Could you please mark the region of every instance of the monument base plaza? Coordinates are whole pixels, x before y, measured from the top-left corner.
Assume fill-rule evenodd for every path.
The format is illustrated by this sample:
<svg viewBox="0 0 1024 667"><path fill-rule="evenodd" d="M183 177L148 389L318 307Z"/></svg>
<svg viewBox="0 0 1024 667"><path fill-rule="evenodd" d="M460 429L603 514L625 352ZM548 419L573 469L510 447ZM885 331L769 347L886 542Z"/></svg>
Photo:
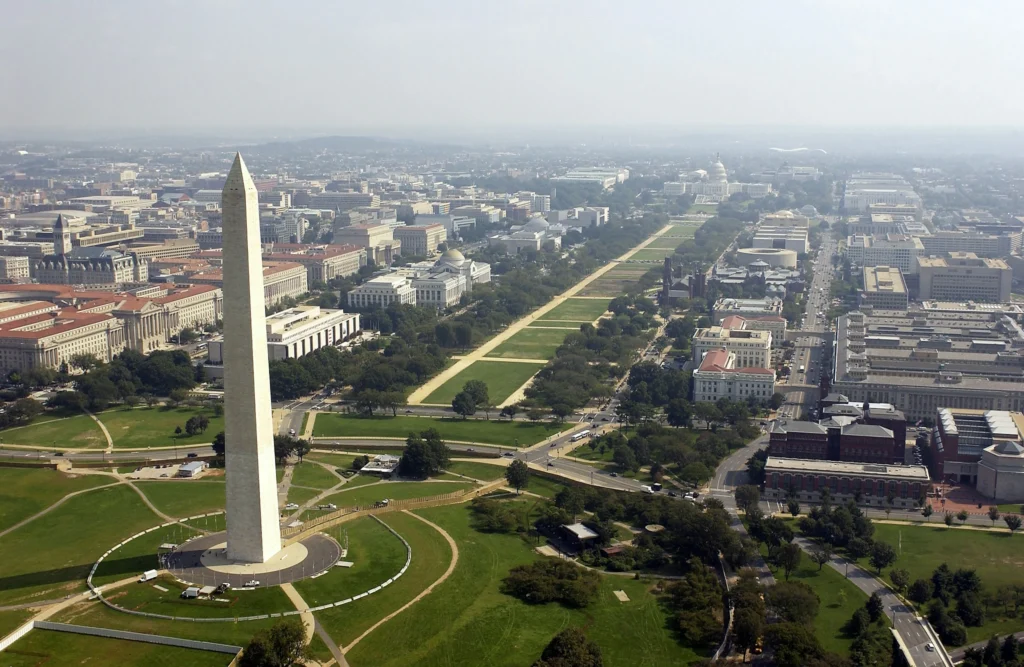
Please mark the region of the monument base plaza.
<svg viewBox="0 0 1024 667"><path fill-rule="evenodd" d="M315 534L285 547L265 562L255 563L232 561L227 556L225 532L201 536L184 543L162 556L163 566L178 579L198 586L228 584L233 588L260 587L274 586L315 576L328 570L338 562L341 556L341 549L336 541L323 534Z"/></svg>

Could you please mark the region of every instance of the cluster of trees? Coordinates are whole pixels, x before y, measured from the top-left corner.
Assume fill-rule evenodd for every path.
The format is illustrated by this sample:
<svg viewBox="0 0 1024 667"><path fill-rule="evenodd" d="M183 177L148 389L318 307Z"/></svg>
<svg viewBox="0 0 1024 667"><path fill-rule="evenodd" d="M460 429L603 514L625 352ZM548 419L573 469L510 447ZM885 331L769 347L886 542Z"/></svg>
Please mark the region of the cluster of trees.
<svg viewBox="0 0 1024 667"><path fill-rule="evenodd" d="M305 641L305 632L301 621L295 620L280 621L270 628L258 631L244 649L239 661L239 667L291 667L304 664L311 656Z"/></svg>
<svg viewBox="0 0 1024 667"><path fill-rule="evenodd" d="M412 433L406 438L406 445L399 463L398 472L403 477L413 479L424 479L430 476L440 474L450 463L450 451L437 430L432 428L418 434Z"/></svg>
<svg viewBox="0 0 1024 667"><path fill-rule="evenodd" d="M603 667L604 663L599 646L587 638L586 634L579 628L571 627L562 631L551 640L544 650L539 660L533 663L533 667Z"/></svg>
<svg viewBox="0 0 1024 667"><path fill-rule="evenodd" d="M43 412L43 406L40 402L30 398L20 398L10 403L6 404L4 412L0 414L0 428L22 426L30 423Z"/></svg>
<svg viewBox="0 0 1024 667"><path fill-rule="evenodd" d="M851 649L851 661L858 666L892 664L893 654L892 636L885 615L884 603L876 591L869 598L863 607L858 608L843 629L846 635L854 639Z"/></svg>
<svg viewBox="0 0 1024 667"><path fill-rule="evenodd" d="M664 587L666 603L673 612L680 632L690 646L697 648L713 646L721 640L723 628L723 598L724 592L714 571L698 559L691 559L687 565L688 571L681 580L675 581Z"/></svg>
<svg viewBox="0 0 1024 667"><path fill-rule="evenodd" d="M1019 667L1022 663L1020 658L1021 644L1013 635L1007 635L1001 643L995 635L989 640L983 649L969 648L965 651L964 660L960 664L964 667Z"/></svg>
<svg viewBox="0 0 1024 667"><path fill-rule="evenodd" d="M585 608L598 597L600 589L600 575L591 570L580 568L576 563L554 558L544 558L529 564L513 567L502 583L502 592L530 604L545 604L549 602L557 602L569 608Z"/></svg>
<svg viewBox="0 0 1024 667"><path fill-rule="evenodd" d="M982 599L982 583L975 569L965 568L953 570L944 562L934 570L930 579L919 579L910 584L907 593L908 598L921 605L928 605L927 610L929 619L944 642L953 645L960 645L966 642L966 626L978 627L985 623L985 605ZM905 587L910 575L900 574L894 580L894 585Z"/></svg>
<svg viewBox="0 0 1024 667"><path fill-rule="evenodd" d="M180 436L183 432L189 436L192 436L204 433L209 426L209 418L202 414L198 414L191 417L186 421L184 430L181 426L175 426L175 435Z"/></svg>
<svg viewBox="0 0 1024 667"><path fill-rule="evenodd" d="M311 441L285 435L274 435L274 455L278 464L283 463L289 456L296 455L300 460L311 451L312 446ZM217 457L223 458L225 453L226 445L225 433L221 431L216 434L212 443L212 447Z"/></svg>
<svg viewBox="0 0 1024 667"><path fill-rule="evenodd" d="M470 380L465 383L462 390L452 399L452 407L454 412L466 418L474 414L479 410L485 411L488 419L492 405L487 384L481 380Z"/></svg>

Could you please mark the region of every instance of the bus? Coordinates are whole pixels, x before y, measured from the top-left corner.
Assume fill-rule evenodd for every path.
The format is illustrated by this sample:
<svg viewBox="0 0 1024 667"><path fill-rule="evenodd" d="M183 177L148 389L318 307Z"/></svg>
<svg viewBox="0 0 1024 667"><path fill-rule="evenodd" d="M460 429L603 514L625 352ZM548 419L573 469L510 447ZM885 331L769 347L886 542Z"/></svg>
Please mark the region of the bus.
<svg viewBox="0 0 1024 667"><path fill-rule="evenodd" d="M579 432L572 435L570 439L571 442L576 442L584 438L589 437L591 431L587 430L584 430Z"/></svg>

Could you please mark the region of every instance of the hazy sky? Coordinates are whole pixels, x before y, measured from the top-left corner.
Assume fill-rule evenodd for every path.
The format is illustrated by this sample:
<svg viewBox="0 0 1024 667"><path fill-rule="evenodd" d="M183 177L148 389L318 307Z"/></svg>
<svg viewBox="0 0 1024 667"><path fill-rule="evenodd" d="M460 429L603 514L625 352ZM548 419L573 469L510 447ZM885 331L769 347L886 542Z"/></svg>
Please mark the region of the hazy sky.
<svg viewBox="0 0 1024 667"><path fill-rule="evenodd" d="M1019 126L1024 116L1024 63L1019 44L1024 2L880 0L665 1L546 0L324 1L118 1L40 0L5 4L0 75L0 126L7 135L23 130L284 128L338 133L423 127L660 126L684 128L696 125Z"/></svg>

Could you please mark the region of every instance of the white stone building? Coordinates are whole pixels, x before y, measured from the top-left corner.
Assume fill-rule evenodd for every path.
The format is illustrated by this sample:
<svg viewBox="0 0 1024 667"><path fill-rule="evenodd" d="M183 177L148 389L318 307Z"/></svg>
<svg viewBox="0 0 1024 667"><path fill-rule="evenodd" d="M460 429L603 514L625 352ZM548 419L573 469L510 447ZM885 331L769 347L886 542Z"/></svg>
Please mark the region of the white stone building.
<svg viewBox="0 0 1024 667"><path fill-rule="evenodd" d="M394 274L377 277L367 281L349 292L347 297L348 305L354 308L365 308L375 306L386 308L392 303L409 304L416 305L416 292L412 285L411 279L405 276Z"/></svg>
<svg viewBox="0 0 1024 667"><path fill-rule="evenodd" d="M444 309L452 307L458 304L463 294L467 291L466 284L466 277L462 274L439 272L412 278L412 285L415 291L417 305Z"/></svg>
<svg viewBox="0 0 1024 667"><path fill-rule="evenodd" d="M694 402L715 402L721 398L742 401L751 396L762 401L769 400L775 392L775 372L766 368L742 367L737 364L735 354L723 349L716 349L705 353L698 369L693 372Z"/></svg>
<svg viewBox="0 0 1024 667"><path fill-rule="evenodd" d="M744 367L770 368L772 337L771 331L763 330L730 329L722 326L713 326L708 328L697 329L692 339L693 361L698 364L703 358L705 354L715 349L723 349L736 356L736 365Z"/></svg>

